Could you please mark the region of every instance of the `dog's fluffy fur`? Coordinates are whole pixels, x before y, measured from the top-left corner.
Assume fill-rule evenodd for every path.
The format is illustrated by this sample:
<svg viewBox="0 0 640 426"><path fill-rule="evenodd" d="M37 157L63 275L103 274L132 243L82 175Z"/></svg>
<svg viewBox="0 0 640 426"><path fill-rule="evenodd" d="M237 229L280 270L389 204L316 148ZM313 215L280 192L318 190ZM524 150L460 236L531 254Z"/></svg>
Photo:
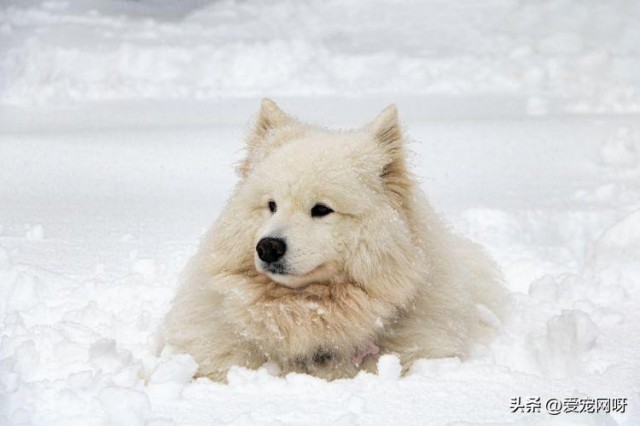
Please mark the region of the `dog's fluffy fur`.
<svg viewBox="0 0 640 426"><path fill-rule="evenodd" d="M394 105L386 108L372 123L359 130L337 132L306 125L281 111L273 101L264 100L256 124L248 139L246 157L237 169L241 179L220 218L206 235L197 254L187 267L185 280L179 290L166 321L166 339L172 346L193 356L199 365L198 374L224 382L228 369L234 365L256 368L269 361L278 363L282 372L304 372L328 379L352 377L361 369L375 371L377 356L388 353L398 354L405 370L417 359L468 355L471 346L492 336L507 297L495 266L476 245L452 233L435 214L407 168L403 135ZM273 272L256 254L256 243L265 236L285 239L288 248L282 259L283 269ZM311 217L310 210L320 202L335 211L323 217ZM271 200L278 209L273 213L269 206ZM380 348L378 355L368 349Z"/></svg>

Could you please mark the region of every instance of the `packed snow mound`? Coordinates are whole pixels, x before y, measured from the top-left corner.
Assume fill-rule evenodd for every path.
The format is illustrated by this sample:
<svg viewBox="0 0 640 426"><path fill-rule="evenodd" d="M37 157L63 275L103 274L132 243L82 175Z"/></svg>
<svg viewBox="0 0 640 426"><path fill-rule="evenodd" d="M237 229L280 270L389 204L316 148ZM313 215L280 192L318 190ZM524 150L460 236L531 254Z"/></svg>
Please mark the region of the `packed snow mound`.
<svg viewBox="0 0 640 426"><path fill-rule="evenodd" d="M640 4L634 0L606 2L595 0L510 0L472 4L458 1L378 0L374 2L273 0L267 2L219 1L195 1L175 2L155 0L74 2L65 0L31 1L7 0L0 7L0 102L14 104L62 103L110 99L207 98L245 96L409 95L440 94L460 96L493 94L518 98L529 114L540 115L554 111L587 112L640 112Z"/></svg>

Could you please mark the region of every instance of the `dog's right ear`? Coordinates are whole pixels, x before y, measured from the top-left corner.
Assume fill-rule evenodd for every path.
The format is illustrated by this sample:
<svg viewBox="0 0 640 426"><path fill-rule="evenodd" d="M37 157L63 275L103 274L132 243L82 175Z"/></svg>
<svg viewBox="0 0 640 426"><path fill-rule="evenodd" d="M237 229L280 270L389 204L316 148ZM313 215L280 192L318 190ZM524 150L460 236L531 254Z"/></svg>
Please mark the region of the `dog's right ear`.
<svg viewBox="0 0 640 426"><path fill-rule="evenodd" d="M268 139L269 133L277 129L294 123L295 119L284 112L280 108L272 99L264 98L261 103L261 108L257 116L253 127L248 136L246 150L246 156L238 165L237 170L241 177L246 177L249 172L251 165L266 153L268 147L265 145Z"/></svg>
<svg viewBox="0 0 640 426"><path fill-rule="evenodd" d="M264 138L271 130L292 123L293 119L279 108L279 107L272 99L264 98L261 103L261 108L256 120L252 134L252 139L250 142L260 142L256 139Z"/></svg>

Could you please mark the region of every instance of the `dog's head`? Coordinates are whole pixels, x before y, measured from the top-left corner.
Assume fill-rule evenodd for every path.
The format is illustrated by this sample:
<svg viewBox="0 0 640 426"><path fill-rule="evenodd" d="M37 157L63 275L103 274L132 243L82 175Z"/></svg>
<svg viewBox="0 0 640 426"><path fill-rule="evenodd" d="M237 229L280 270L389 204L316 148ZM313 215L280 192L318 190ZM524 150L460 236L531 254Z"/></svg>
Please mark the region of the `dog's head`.
<svg viewBox="0 0 640 426"><path fill-rule="evenodd" d="M235 232L246 234L255 270L284 286L298 288L313 283L347 280L360 282L371 278L371 274L384 275L399 268L411 266L412 234L407 218L407 210L412 198L412 182L406 170L402 134L395 106L388 107L370 124L359 130L344 132L329 131L303 124L281 111L273 101L264 100L254 128L248 140L247 155L238 168L241 179L236 196L235 210L239 216L225 220L246 220Z"/></svg>

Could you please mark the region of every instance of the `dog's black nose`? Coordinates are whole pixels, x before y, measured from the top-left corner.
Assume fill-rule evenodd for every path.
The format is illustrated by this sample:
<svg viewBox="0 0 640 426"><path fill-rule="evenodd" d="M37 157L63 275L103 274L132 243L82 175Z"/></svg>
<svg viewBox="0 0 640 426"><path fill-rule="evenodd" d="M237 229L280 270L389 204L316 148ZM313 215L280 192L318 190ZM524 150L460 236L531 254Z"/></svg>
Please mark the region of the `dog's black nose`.
<svg viewBox="0 0 640 426"><path fill-rule="evenodd" d="M256 249L258 256L261 260L267 263L272 263L278 260L285 254L286 250L286 245L285 241L279 238L263 238L257 243Z"/></svg>

